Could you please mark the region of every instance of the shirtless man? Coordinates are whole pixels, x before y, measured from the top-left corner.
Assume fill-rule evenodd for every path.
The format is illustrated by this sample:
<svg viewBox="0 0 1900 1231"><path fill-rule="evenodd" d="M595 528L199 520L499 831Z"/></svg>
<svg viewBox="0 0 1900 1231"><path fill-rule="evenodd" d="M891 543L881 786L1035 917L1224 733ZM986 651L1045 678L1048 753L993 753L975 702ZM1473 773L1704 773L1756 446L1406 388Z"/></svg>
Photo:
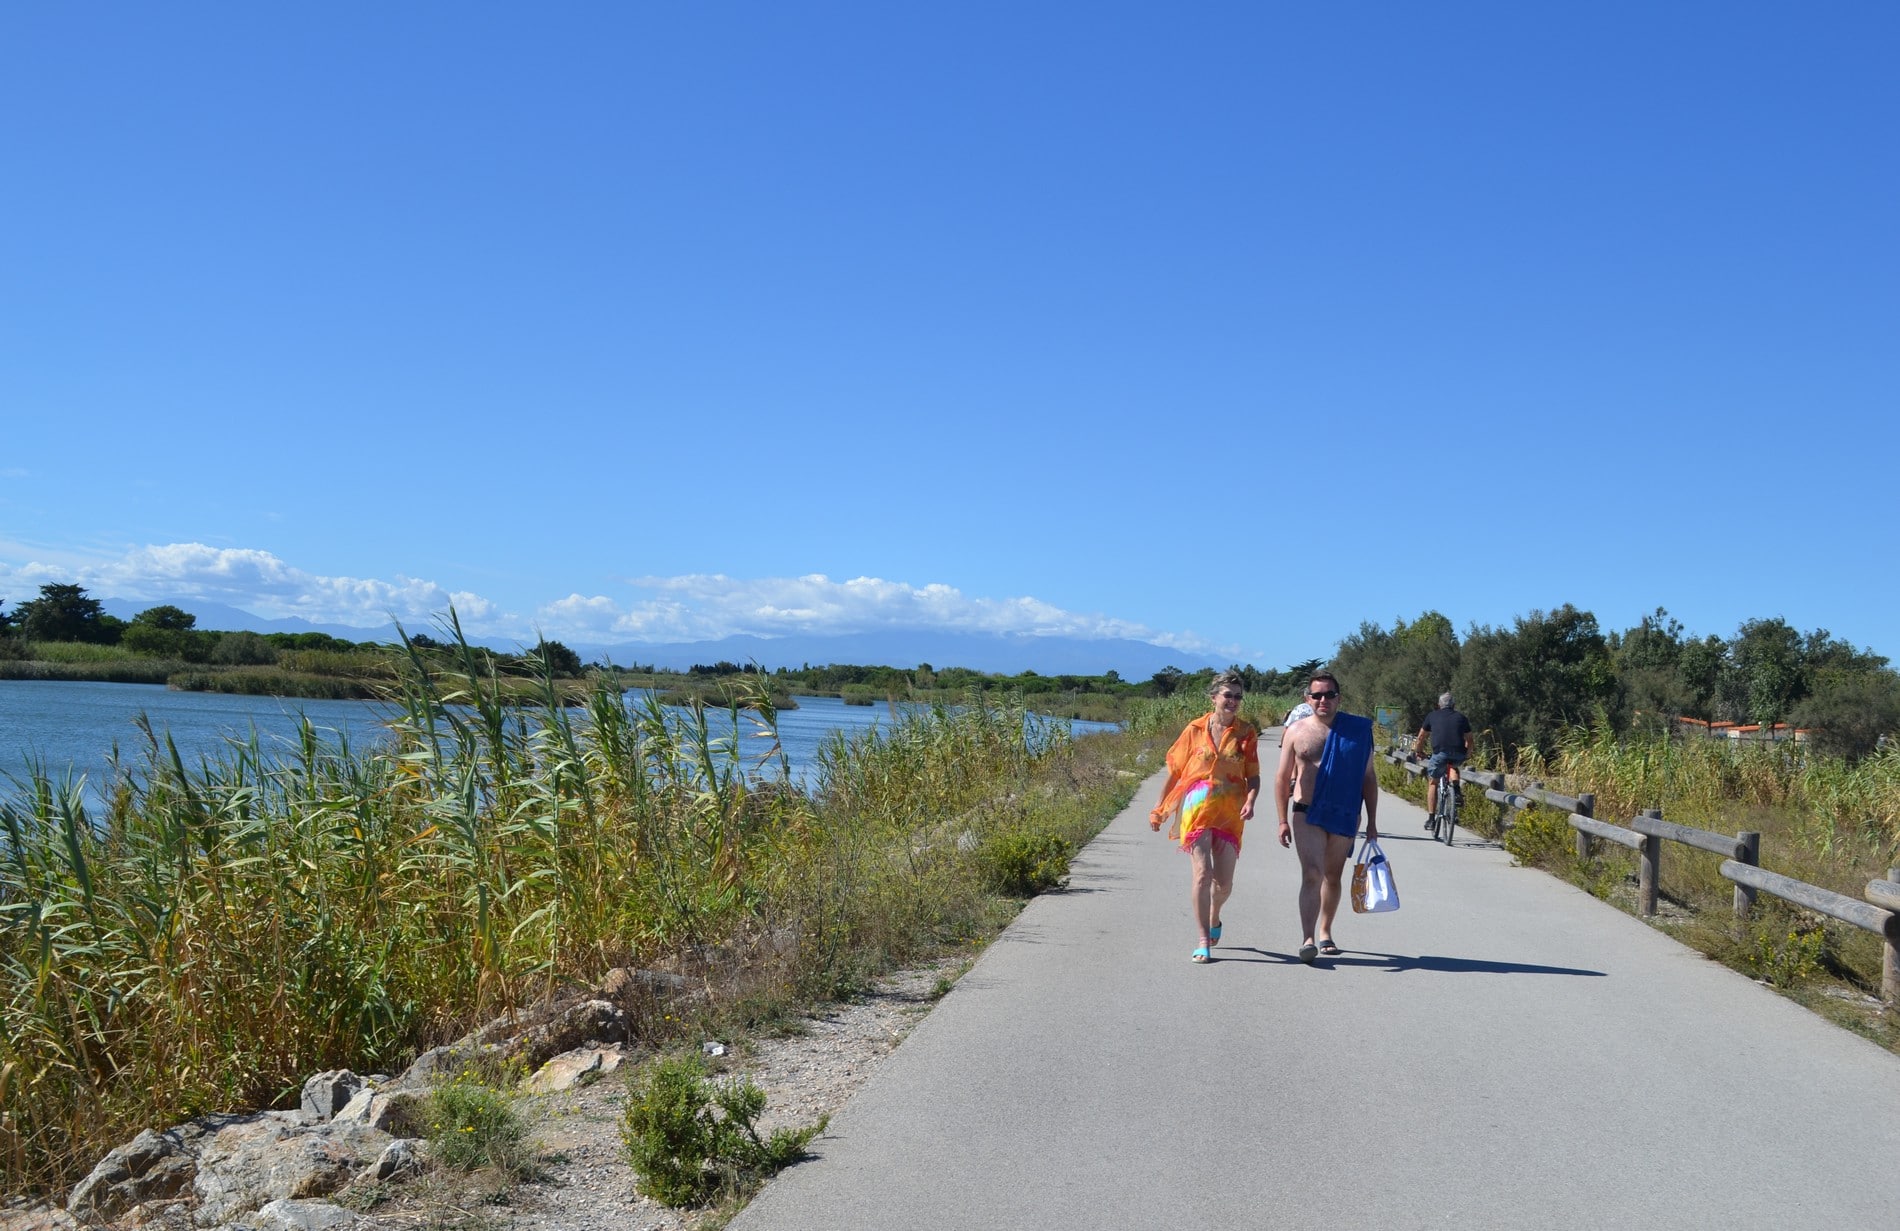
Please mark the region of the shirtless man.
<svg viewBox="0 0 1900 1231"><path fill-rule="evenodd" d="M1304 695L1314 708L1312 717L1285 730L1275 783L1281 845L1296 849L1302 868L1299 908L1304 939L1298 956L1310 965L1317 955L1336 956L1341 952L1332 937L1332 926L1341 895L1343 869L1352 849L1358 826L1358 807L1351 808L1349 820L1337 811L1316 824L1308 821L1324 747L1338 715L1339 684L1331 674L1323 671L1313 676ZM1378 777L1368 754L1360 789L1368 839L1377 839Z"/></svg>

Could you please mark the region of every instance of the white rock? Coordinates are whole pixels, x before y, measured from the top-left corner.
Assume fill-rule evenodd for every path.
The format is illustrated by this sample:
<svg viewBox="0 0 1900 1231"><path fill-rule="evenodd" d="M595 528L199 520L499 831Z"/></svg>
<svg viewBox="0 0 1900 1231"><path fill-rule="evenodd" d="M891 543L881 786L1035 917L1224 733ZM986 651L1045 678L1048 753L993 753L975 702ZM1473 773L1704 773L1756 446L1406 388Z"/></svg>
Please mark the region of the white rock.
<svg viewBox="0 0 1900 1231"><path fill-rule="evenodd" d="M258 1211L252 1221L262 1231L332 1231L352 1225L357 1217L349 1211L332 1203L312 1200L281 1199L268 1202Z"/></svg>

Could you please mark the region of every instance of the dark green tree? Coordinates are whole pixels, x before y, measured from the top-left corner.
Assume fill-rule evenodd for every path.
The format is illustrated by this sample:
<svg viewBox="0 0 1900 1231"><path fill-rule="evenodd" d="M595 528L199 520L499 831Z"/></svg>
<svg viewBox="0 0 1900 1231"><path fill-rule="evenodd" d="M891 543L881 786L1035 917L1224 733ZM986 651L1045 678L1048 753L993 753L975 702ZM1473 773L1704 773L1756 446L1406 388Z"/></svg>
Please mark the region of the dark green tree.
<svg viewBox="0 0 1900 1231"><path fill-rule="evenodd" d="M1362 623L1359 632L1341 642L1332 666L1348 699L1345 706L1353 712L1370 713L1378 706L1394 706L1402 712L1401 724L1414 729L1436 704L1438 695L1451 688L1460 659L1460 644L1448 618L1435 611L1427 611L1410 623L1398 618L1390 632L1372 623Z"/></svg>
<svg viewBox="0 0 1900 1231"><path fill-rule="evenodd" d="M1400 654L1396 638L1379 624L1363 620L1358 631L1341 640L1330 666L1339 681L1342 692L1353 698L1355 705L1365 705L1365 698L1376 695L1383 680ZM1297 682L1303 686L1312 673L1308 672Z"/></svg>
<svg viewBox="0 0 1900 1231"><path fill-rule="evenodd" d="M1619 731L1632 728L1663 733L1672 730L1674 719L1683 715L1706 717L1714 679L1719 675L1723 647L1717 638L1715 660L1707 681L1699 686L1685 674L1686 658L1694 643L1685 643L1683 626L1660 606L1637 625L1609 641L1616 674L1619 697L1613 717Z"/></svg>
<svg viewBox="0 0 1900 1231"><path fill-rule="evenodd" d="M1473 726L1500 744L1507 758L1526 747L1549 748L1564 728L1587 725L1614 696L1616 680L1607 643L1593 614L1567 604L1550 612L1535 611L1516 619L1511 629L1473 628L1465 639L1454 689Z"/></svg>
<svg viewBox="0 0 1900 1231"><path fill-rule="evenodd" d="M550 674L558 678L571 678L580 676L584 670L579 654L559 641L542 639L537 645L534 653L547 667Z"/></svg>
<svg viewBox="0 0 1900 1231"><path fill-rule="evenodd" d="M67 584L49 584L40 587L39 597L20 606L18 614L24 636L34 641L113 643L124 626L123 622L104 613L100 602L88 596L81 586Z"/></svg>
<svg viewBox="0 0 1900 1231"><path fill-rule="evenodd" d="M1718 696L1726 718L1736 721L1770 724L1781 722L1807 693L1807 683L1803 666L1805 639L1781 617L1745 621L1729 644L1729 669L1721 683Z"/></svg>
<svg viewBox="0 0 1900 1231"><path fill-rule="evenodd" d="M1882 668L1830 676L1793 709L1792 720L1797 727L1808 729L1811 743L1821 753L1857 760L1875 751L1882 736L1900 735L1900 675Z"/></svg>
<svg viewBox="0 0 1900 1231"><path fill-rule="evenodd" d="M0 659L17 659L25 656L26 650L23 637L16 631L14 614L0 608Z"/></svg>
<svg viewBox="0 0 1900 1231"><path fill-rule="evenodd" d="M209 661L222 665L270 665L278 662L279 650L266 637L249 630L238 630L216 635L216 642L208 654Z"/></svg>
<svg viewBox="0 0 1900 1231"><path fill-rule="evenodd" d="M120 643L136 652L161 657L183 658L196 623L196 616L172 605L159 605L140 612L125 626Z"/></svg>

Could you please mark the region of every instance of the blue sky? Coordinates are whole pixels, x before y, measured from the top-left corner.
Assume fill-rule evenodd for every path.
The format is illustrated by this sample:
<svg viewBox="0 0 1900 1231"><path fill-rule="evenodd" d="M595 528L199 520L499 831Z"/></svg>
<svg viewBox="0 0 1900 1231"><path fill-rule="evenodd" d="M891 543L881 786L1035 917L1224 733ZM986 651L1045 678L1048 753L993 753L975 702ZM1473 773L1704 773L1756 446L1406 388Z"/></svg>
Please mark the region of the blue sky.
<svg viewBox="0 0 1900 1231"><path fill-rule="evenodd" d="M1620 629L1662 604L1698 634L1773 615L1900 657L1891 503L1900 383L1900 8L1880 3L1300 4L441 4L6 6L0 26L0 598L30 598L45 581L81 581L98 597L231 603L263 615L372 626L456 606L477 632L588 643L901 627L1132 636L1274 666L1325 653L1360 623L1444 611L1461 629L1572 601ZM1447 579L1420 553L1443 542L1462 565Z"/></svg>

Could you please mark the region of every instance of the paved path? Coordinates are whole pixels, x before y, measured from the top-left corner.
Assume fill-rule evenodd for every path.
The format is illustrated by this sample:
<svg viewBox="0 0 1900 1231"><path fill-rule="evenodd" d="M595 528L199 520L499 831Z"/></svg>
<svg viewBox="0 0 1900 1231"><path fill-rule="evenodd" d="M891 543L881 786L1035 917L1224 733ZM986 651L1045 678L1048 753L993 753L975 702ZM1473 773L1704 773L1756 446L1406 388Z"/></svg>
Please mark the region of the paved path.
<svg viewBox="0 0 1900 1231"><path fill-rule="evenodd" d="M1154 779L1078 860L1069 892L1037 898L834 1120L814 1159L783 1174L732 1224L736 1231L871 1228L1381 1228L1900 1228L1890 1177L1900 1158L1900 1059L1822 1020L1578 890L1511 860L1474 835L1450 850L1423 839L1421 809L1387 795L1380 812L1403 906L1396 914L1339 918L1342 958L1300 965L1295 862L1263 819L1248 838L1216 963L1193 966L1186 861L1144 820L1160 786Z"/></svg>

